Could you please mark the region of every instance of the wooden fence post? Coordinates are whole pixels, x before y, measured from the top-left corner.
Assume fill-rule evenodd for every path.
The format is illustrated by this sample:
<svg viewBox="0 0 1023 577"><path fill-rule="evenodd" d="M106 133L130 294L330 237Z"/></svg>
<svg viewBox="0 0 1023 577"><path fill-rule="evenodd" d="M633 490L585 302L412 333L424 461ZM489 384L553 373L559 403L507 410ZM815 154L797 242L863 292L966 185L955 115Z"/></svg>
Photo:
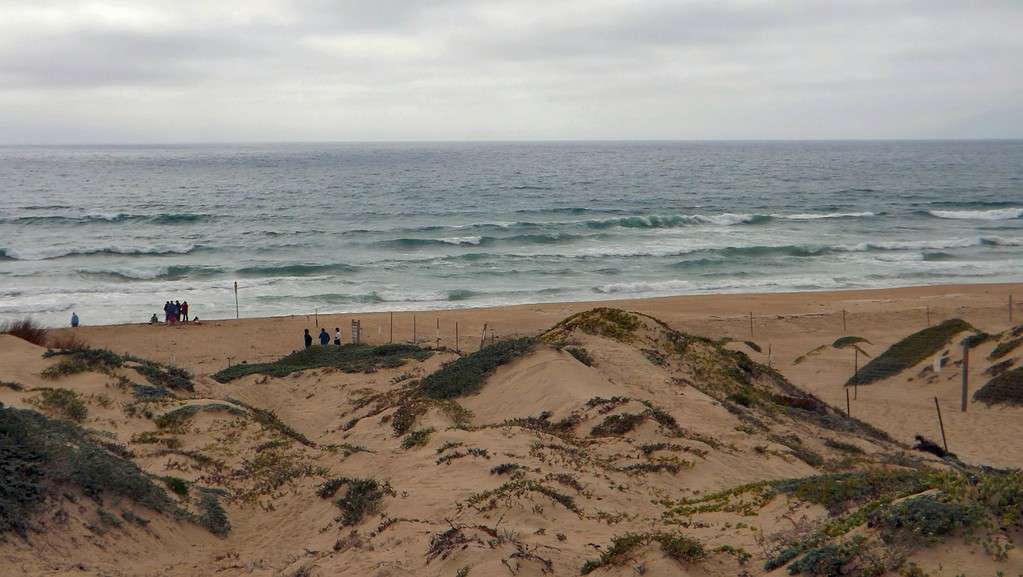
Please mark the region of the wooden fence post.
<svg viewBox="0 0 1023 577"><path fill-rule="evenodd" d="M751 311L749 314L750 336L751 341L754 337L754 327L753 314Z"/></svg>
<svg viewBox="0 0 1023 577"><path fill-rule="evenodd" d="M455 349L456 353L460 353L459 344L459 325L457 321L455 323Z"/></svg>
<svg viewBox="0 0 1023 577"><path fill-rule="evenodd" d="M843 334L847 334L847 322L846 318L847 314L846 309L843 309L842 312Z"/></svg>
<svg viewBox="0 0 1023 577"><path fill-rule="evenodd" d="M483 350L482 349L485 345L487 329L488 328L487 323L484 323L481 335L481 338L479 350Z"/></svg>
<svg viewBox="0 0 1023 577"><path fill-rule="evenodd" d="M389 312L389 343L393 343L393 312Z"/></svg>
<svg viewBox="0 0 1023 577"><path fill-rule="evenodd" d="M847 404L847 416L851 416L850 396L848 387L845 387L846 398Z"/></svg>
<svg viewBox="0 0 1023 577"><path fill-rule="evenodd" d="M414 313L412 316L412 344L416 344L416 316Z"/></svg>
<svg viewBox="0 0 1023 577"><path fill-rule="evenodd" d="M943 424L940 408L937 397L934 397L934 403L936 408L939 424L941 434L944 448L947 454L948 448L947 441Z"/></svg>

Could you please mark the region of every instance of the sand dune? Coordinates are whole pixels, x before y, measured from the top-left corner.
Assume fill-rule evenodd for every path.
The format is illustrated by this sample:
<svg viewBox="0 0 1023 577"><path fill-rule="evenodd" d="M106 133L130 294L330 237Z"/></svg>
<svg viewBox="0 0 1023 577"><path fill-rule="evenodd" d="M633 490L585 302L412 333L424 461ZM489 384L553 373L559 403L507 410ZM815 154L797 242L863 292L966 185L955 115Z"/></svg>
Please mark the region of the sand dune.
<svg viewBox="0 0 1023 577"><path fill-rule="evenodd" d="M420 383L450 363L446 375L478 359L479 335L464 338L461 355L444 348L414 358L397 349L372 353L358 362L306 368L283 376L255 374L233 378L214 374L240 358L255 363L284 355L305 319L254 320L189 327L91 327L77 334L89 344L185 367L192 371L191 390L169 386L163 364L154 373L132 360L47 379L41 374L72 356L41 357L45 349L0 334L0 381L3 406L42 412L55 419L69 419L68 400L48 403L45 389L68 389L86 410L84 442L117 451L141 468L139 475L167 492L176 512L155 510L121 494L89 494L72 481L53 488L20 535L8 531L0 545L4 565L28 575L578 575L733 575L788 574L786 567L764 568L786 545L854 511L865 501L817 501L776 481L837 473L939 471L960 467L909 447L916 433L937 439L932 397L940 401L950 448L965 463L1012 467L1021 462L1019 408L971 402L967 413L958 413L958 340L950 343L945 367L931 375L932 357L888 379L860 387L851 412L865 424L843 416L850 351L830 349L795 366L794 357L843 334L835 311L850 310L847 333L867 337L872 357L922 326L915 304L926 298L936 320L955 313L992 334L1009 327L996 303L1005 287L960 287L904 292L671 299L638 303L634 310L665 318L597 310L559 323L582 304L444 313L444 321L500 327L500 336L537 335L537 343L490 369L477 391L440 396L423 393ZM932 575L1019 573L1023 559L1014 549L993 556L953 535L934 546L899 546L903 570L913 561ZM987 380L988 356L1004 335L971 351L973 389ZM743 307L756 309L753 338L761 353L738 341L726 345L697 335L750 339ZM853 530L874 540L848 566L860 568L867 553L885 550L874 527ZM209 497L223 505L230 527L228 531L204 518ZM701 543L701 554L680 554L681 536ZM641 536L629 547L613 542L629 534ZM1009 527L994 538L1018 538L1018 529ZM170 491L175 482L188 487L185 496ZM585 350L586 364L568 349Z"/></svg>

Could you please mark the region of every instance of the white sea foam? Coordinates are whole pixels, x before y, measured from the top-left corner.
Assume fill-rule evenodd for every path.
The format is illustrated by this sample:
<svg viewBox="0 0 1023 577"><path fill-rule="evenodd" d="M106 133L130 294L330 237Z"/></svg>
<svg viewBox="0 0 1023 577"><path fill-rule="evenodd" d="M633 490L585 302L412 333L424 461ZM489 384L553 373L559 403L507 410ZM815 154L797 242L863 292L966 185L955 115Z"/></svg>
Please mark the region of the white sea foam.
<svg viewBox="0 0 1023 577"><path fill-rule="evenodd" d="M859 218L876 216L875 212L838 212L836 213L817 213L781 214L774 214L773 217L788 220L813 220L843 218Z"/></svg>
<svg viewBox="0 0 1023 577"><path fill-rule="evenodd" d="M986 210L932 210L927 212L932 216L945 219L976 220L988 220L992 221L1009 220L1017 219L1023 217L1023 208L1006 208Z"/></svg>

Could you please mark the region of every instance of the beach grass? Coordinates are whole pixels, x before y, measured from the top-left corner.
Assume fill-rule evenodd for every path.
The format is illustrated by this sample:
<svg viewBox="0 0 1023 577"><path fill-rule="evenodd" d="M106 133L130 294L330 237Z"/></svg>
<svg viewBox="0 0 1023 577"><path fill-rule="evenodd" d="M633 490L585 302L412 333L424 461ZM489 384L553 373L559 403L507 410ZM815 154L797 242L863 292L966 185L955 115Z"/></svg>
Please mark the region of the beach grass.
<svg viewBox="0 0 1023 577"><path fill-rule="evenodd" d="M972 325L960 319L949 319L939 324L914 333L896 343L862 367L847 381L846 385L867 385L893 376L920 363L938 352L950 343L957 334L968 331L972 332L976 330Z"/></svg>
<svg viewBox="0 0 1023 577"><path fill-rule="evenodd" d="M326 346L314 346L295 352L271 363L243 363L229 367L212 375L217 382L224 383L252 374L261 374L277 378L281 378L298 371L329 367L348 372L368 372L380 367L391 368L399 366L408 359L421 361L430 357L434 352L414 345L398 344L389 344L377 346L364 345Z"/></svg>

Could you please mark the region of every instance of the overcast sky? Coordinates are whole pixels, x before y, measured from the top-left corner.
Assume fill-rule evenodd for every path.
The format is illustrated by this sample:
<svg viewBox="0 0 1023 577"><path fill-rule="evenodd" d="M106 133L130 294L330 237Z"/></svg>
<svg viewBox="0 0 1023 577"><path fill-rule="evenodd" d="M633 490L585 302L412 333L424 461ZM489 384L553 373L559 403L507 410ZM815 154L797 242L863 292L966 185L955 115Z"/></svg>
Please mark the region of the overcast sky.
<svg viewBox="0 0 1023 577"><path fill-rule="evenodd" d="M0 143L385 140L847 138L1023 137L1023 0L777 0L126 0L122 1L0 0Z"/></svg>

